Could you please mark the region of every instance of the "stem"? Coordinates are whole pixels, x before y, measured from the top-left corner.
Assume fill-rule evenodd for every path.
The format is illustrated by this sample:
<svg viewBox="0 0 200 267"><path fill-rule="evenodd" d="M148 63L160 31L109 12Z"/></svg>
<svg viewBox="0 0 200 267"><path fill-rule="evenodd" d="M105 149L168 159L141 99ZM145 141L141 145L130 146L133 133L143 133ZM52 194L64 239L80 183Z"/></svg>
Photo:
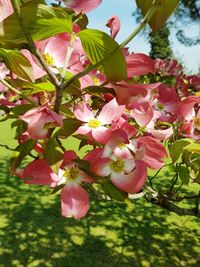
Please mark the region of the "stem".
<svg viewBox="0 0 200 267"><path fill-rule="evenodd" d="M7 87L12 91L19 95L25 99L31 104L35 106L37 106L37 104L33 101L27 97L23 95L20 91L10 85L6 80L2 79L0 79L0 82Z"/></svg>
<svg viewBox="0 0 200 267"><path fill-rule="evenodd" d="M19 24L21 28L28 43L30 50L37 58L44 69L47 73L50 79L56 87L60 87L60 83L57 78L55 74L54 74L46 63L45 61L36 47L32 38L29 32L25 26L23 20L22 16L21 18L19 2L18 0L11 0L12 5L17 18Z"/></svg>
<svg viewBox="0 0 200 267"><path fill-rule="evenodd" d="M157 10L159 6L160 5L152 4L152 6L148 11L143 19L131 34L120 44L120 48L122 48L126 46L133 38L134 40L134 38L146 25L155 13Z"/></svg>
<svg viewBox="0 0 200 267"><path fill-rule="evenodd" d="M9 145L0 144L0 147L2 147L10 151L15 151L15 149L8 146Z"/></svg>

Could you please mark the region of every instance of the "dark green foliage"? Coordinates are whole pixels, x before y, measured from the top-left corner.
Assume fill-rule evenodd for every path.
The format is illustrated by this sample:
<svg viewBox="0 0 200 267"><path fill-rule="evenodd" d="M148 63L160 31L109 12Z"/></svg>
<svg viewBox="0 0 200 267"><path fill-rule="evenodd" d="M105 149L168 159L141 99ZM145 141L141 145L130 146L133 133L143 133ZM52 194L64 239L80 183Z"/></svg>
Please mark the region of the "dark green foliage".
<svg viewBox="0 0 200 267"><path fill-rule="evenodd" d="M170 31L167 24L166 23L163 27L158 30L155 34L151 32L149 35L150 36L150 40L151 48L150 55L153 59L158 58L163 58L161 59L173 57L172 56L172 50L171 48L169 39Z"/></svg>

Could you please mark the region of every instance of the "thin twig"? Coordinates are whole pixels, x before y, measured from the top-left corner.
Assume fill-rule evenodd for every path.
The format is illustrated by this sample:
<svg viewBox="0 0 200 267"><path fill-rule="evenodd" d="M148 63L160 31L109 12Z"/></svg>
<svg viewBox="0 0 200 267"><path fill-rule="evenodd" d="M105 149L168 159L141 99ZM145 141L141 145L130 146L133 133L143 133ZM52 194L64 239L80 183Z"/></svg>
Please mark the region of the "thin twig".
<svg viewBox="0 0 200 267"><path fill-rule="evenodd" d="M31 104L35 106L38 106L35 102L30 99L22 94L22 93L11 85L5 80L4 79L0 79L0 82L12 91L19 95L25 99Z"/></svg>

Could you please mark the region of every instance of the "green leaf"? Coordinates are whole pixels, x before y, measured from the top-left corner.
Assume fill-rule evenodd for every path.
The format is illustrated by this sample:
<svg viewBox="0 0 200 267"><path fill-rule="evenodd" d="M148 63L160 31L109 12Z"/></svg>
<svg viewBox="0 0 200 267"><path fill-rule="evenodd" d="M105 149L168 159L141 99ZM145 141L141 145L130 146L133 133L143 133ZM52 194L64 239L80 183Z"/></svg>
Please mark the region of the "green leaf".
<svg viewBox="0 0 200 267"><path fill-rule="evenodd" d="M50 138L47 143L45 150L44 157L48 162L49 164L53 169L53 170L57 172L59 168L64 155L62 150L58 144L56 138Z"/></svg>
<svg viewBox="0 0 200 267"><path fill-rule="evenodd" d="M26 104L22 105L19 105L13 108L11 108L12 114L13 112L15 116L19 116L19 115L23 114L33 108L35 108L35 106L30 104Z"/></svg>
<svg viewBox="0 0 200 267"><path fill-rule="evenodd" d="M194 142L196 143L192 143L188 145L185 147L184 146L184 150L190 151L191 152L200 154L200 142Z"/></svg>
<svg viewBox="0 0 200 267"><path fill-rule="evenodd" d="M49 81L44 82L40 83L33 83L25 81L18 79L14 79L16 80L11 80L10 83L13 87L18 88L20 88L21 93L25 96L27 96L42 92L54 92L56 89L54 85ZM29 90L22 90L24 89L31 89Z"/></svg>
<svg viewBox="0 0 200 267"><path fill-rule="evenodd" d="M108 88L101 86L90 86L85 88L84 87L84 91L90 94L91 95L100 96L105 93L109 93L113 95L115 95L115 93L114 89L110 88Z"/></svg>
<svg viewBox="0 0 200 267"><path fill-rule="evenodd" d="M157 0L156 2L159 6L158 10L156 12L150 20L149 22L148 22L153 32L156 32L159 28L163 26L167 20L171 15L179 4L179 0ZM140 8L143 16L145 16L149 9L151 8L153 0L136 0L136 5L137 3L138 8Z"/></svg>
<svg viewBox="0 0 200 267"><path fill-rule="evenodd" d="M45 39L54 36L59 33L66 32L72 32L72 18L63 8L55 7L51 7L40 3L40 1L35 0L21 6L20 13L23 19L24 26L25 26L32 37L34 41ZM0 24L0 42L9 43L13 43L17 44L21 43L25 43L27 42L23 32L18 22L17 18L15 13L4 20Z"/></svg>
<svg viewBox="0 0 200 267"><path fill-rule="evenodd" d="M18 51L7 49L0 48L0 58L2 58L8 68L9 69L14 73L21 78L25 79L29 81L33 81L34 79L33 74L33 70L31 65L27 58L19 51Z"/></svg>
<svg viewBox="0 0 200 267"><path fill-rule="evenodd" d="M10 170L11 174L14 174L15 171L20 165L25 156L29 155L32 150L36 144L37 142L36 140L32 140L30 139L21 144L16 147L16 150L11 157L10 162Z"/></svg>
<svg viewBox="0 0 200 267"><path fill-rule="evenodd" d="M190 180L190 177L188 168L184 166L176 166L176 170L179 176L179 177L183 183L183 184L188 185Z"/></svg>
<svg viewBox="0 0 200 267"><path fill-rule="evenodd" d="M71 94L80 96L81 92L82 93L80 88L81 88L80 82L78 78L76 79L68 86L67 85L67 89L66 87L63 92L65 96L66 95ZM68 80L74 76L75 75L67 71L66 74L65 79Z"/></svg>
<svg viewBox="0 0 200 267"><path fill-rule="evenodd" d="M106 194L107 195L112 199L122 202L123 202L128 198L128 194L126 192L122 191L115 186L110 180L106 180L106 178L101 185L102 187L102 188Z"/></svg>
<svg viewBox="0 0 200 267"><path fill-rule="evenodd" d="M81 31L77 34L80 38L85 52L87 56L93 65L97 65L97 69L106 75L107 79L113 81L117 81L126 80L127 76L126 69L126 62L124 57L122 51L116 41L111 38L110 36L103 32L98 30L88 29L84 29L86 30Z"/></svg>
<svg viewBox="0 0 200 267"><path fill-rule="evenodd" d="M62 190L65 185L66 184L60 184L62 185L57 186L54 188L53 189L51 193L49 194L54 194L61 190L61 188Z"/></svg>
<svg viewBox="0 0 200 267"><path fill-rule="evenodd" d="M70 136L81 126L82 122L76 119L72 118L69 118L64 120L64 124L61 130L60 128L55 134L55 135L60 137L61 138L66 138Z"/></svg>
<svg viewBox="0 0 200 267"><path fill-rule="evenodd" d="M192 142L193 142L192 139L186 138L185 139L181 139L175 142L170 148L169 152L173 162L176 162L179 158L183 152L184 147L185 147Z"/></svg>

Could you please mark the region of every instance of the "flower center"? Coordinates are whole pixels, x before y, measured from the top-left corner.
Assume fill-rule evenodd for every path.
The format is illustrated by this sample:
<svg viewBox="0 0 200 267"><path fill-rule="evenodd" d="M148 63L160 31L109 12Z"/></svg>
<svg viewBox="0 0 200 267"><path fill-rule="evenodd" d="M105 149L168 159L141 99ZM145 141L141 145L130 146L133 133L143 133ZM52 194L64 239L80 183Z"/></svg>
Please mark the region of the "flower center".
<svg viewBox="0 0 200 267"><path fill-rule="evenodd" d="M102 123L98 120L96 119L92 119L88 122L88 126L91 128L98 128L101 124Z"/></svg>
<svg viewBox="0 0 200 267"><path fill-rule="evenodd" d="M64 175L67 179L67 181L72 181L77 179L79 172L79 170L75 167L71 167L73 168L69 168L65 170Z"/></svg>
<svg viewBox="0 0 200 267"><path fill-rule="evenodd" d="M118 145L119 150L120 149L124 149L126 146L126 144L122 143Z"/></svg>
<svg viewBox="0 0 200 267"><path fill-rule="evenodd" d="M200 116L199 118L195 118L194 123L194 124L196 127L200 127Z"/></svg>
<svg viewBox="0 0 200 267"><path fill-rule="evenodd" d="M48 53L47 53L43 55L43 57L46 63L51 66L54 65L54 60L52 56Z"/></svg>
<svg viewBox="0 0 200 267"><path fill-rule="evenodd" d="M119 158L117 158L117 160L111 162L110 164L110 168L115 172L119 173L123 171L124 171L124 169L125 165L123 160Z"/></svg>

